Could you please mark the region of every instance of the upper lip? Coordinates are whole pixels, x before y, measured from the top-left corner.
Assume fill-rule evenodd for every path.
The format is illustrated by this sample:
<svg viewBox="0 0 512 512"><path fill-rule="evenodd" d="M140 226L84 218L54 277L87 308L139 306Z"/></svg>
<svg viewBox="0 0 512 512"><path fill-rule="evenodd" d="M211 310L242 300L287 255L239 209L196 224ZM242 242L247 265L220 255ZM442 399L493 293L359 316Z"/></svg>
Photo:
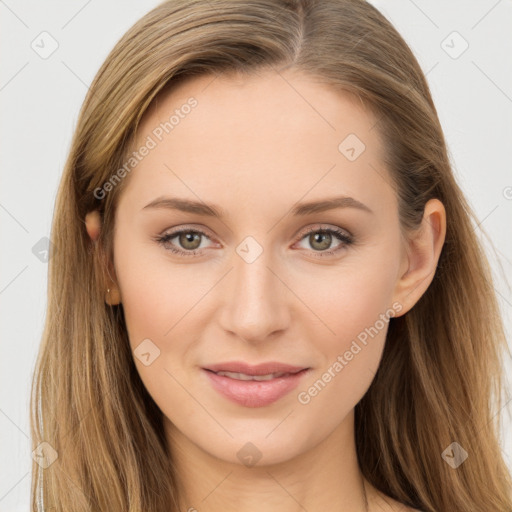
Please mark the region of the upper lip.
<svg viewBox="0 0 512 512"><path fill-rule="evenodd" d="M240 373L253 376L258 376L276 373L296 373L307 368L271 361L273 362L266 362L255 365L251 365L241 361L234 361L228 362L210 365L203 368L214 372L218 372L222 371Z"/></svg>

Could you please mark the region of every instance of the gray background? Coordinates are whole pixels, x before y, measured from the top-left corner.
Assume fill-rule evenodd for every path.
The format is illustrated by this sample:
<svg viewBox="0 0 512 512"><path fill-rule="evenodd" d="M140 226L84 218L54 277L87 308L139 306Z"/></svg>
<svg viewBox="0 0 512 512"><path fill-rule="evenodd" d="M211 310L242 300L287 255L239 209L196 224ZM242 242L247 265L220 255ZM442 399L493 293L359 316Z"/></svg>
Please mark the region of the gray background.
<svg viewBox="0 0 512 512"><path fill-rule="evenodd" d="M44 239L49 236L55 195L80 107L87 89L100 65L121 35L143 14L159 3L155 0L103 1L96 0L26 1L0 0L2 65L0 71L1 166L0 211L2 246L0 253L0 309L2 313L0 356L0 512L29 511L31 453L28 412L30 379L39 345L45 315L47 266L44 260ZM512 273L512 150L512 68L512 4L511 0L450 1L402 0L373 0L373 4L390 19L412 48L427 76L447 139L455 173L479 219L478 233L482 228L489 234L492 244L484 239L496 278L496 285L510 344L512 328L512 292L509 284ZM511 402L505 407L503 447L507 462L512 469ZM507 359L508 376L512 375L512 363ZM48 56L53 44L59 46Z"/></svg>

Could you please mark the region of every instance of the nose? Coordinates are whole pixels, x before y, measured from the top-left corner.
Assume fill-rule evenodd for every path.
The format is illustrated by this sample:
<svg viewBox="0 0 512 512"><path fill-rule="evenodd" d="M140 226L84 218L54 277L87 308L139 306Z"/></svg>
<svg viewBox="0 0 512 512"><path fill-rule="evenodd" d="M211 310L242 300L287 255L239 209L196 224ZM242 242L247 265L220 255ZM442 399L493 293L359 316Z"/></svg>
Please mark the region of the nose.
<svg viewBox="0 0 512 512"><path fill-rule="evenodd" d="M263 341L271 336L284 331L288 327L290 314L288 301L291 295L283 281L287 282L284 276L280 276L275 264L270 257L270 251L263 251L255 261L249 262L235 253L233 259L234 269L230 272L223 289L221 326L224 330L251 342Z"/></svg>

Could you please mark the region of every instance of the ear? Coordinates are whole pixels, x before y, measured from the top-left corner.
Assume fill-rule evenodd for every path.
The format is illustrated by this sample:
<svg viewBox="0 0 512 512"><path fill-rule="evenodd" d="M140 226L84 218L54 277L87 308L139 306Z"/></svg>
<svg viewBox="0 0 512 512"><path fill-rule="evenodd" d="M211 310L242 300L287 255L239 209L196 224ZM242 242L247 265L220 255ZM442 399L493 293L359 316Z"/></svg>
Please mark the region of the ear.
<svg viewBox="0 0 512 512"><path fill-rule="evenodd" d="M95 210L86 214L85 219L86 229L89 235L93 242L96 242L99 236L100 231L101 227L101 220L99 212Z"/></svg>
<svg viewBox="0 0 512 512"><path fill-rule="evenodd" d="M105 301L110 305L115 305L120 303L120 292L117 284L115 280L115 270L112 262L108 261L107 264L107 273L109 277L108 279L105 275ZM97 241L101 230L101 217L98 211L94 210L86 214L85 221L87 233L96 246ZM96 249L100 249L97 246ZM110 277L114 275L114 278ZM111 290L108 293L107 290Z"/></svg>
<svg viewBox="0 0 512 512"><path fill-rule="evenodd" d="M426 203L422 221L418 229L408 234L403 254L399 277L396 284L394 296L396 300L404 307L397 316L401 316L411 309L426 291L433 280L446 235L446 214L444 206L438 199L431 199Z"/></svg>

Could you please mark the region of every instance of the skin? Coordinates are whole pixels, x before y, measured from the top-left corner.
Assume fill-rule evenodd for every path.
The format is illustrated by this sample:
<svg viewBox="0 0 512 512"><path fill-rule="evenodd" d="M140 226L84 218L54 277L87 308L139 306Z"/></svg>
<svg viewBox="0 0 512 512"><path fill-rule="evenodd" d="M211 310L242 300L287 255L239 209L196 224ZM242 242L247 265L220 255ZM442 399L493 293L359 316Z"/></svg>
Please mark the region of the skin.
<svg viewBox="0 0 512 512"><path fill-rule="evenodd" d="M142 120L134 148L141 146L154 129L193 95L199 103L133 170L121 195L115 221L113 279L104 285L120 295L133 351L147 337L160 349L160 355L147 367L134 357L142 381L163 413L167 437L180 480L181 510L290 512L332 510L364 511L364 486L371 512L411 510L377 491L362 477L355 454L354 409L372 382L384 348L387 325L307 404L301 404L296 396L317 381L358 336L396 303L402 308L394 316L403 315L417 302L432 280L445 236L445 211L438 199L427 202L421 227L406 239L400 229L396 194L382 162L383 148L372 116L352 97L298 72L289 70L244 77L236 75L202 76L184 82L154 103ZM312 369L298 388L269 406L252 408L232 403L214 390L200 368L209 364L242 359L252 364L274 360ZM149 202L163 195L215 203L227 213L220 219L163 208L143 209ZM202 229L208 234L197 241L201 255L180 257L154 239L173 228ZM371 212L349 206L297 218L287 213L297 204L339 195L350 196L365 204ZM353 235L354 243L346 246L333 235L330 245L303 234L307 227L341 228ZM337 147L352 132L367 146L357 159L350 162ZM250 264L235 251L247 235L253 237L264 251ZM262 456L255 466L245 466L236 454L250 441ZM91 212L85 220L90 237L95 241L101 228L98 214ZM183 240L175 236L169 244L186 251ZM321 257L317 254L340 247L339 252Z"/></svg>

